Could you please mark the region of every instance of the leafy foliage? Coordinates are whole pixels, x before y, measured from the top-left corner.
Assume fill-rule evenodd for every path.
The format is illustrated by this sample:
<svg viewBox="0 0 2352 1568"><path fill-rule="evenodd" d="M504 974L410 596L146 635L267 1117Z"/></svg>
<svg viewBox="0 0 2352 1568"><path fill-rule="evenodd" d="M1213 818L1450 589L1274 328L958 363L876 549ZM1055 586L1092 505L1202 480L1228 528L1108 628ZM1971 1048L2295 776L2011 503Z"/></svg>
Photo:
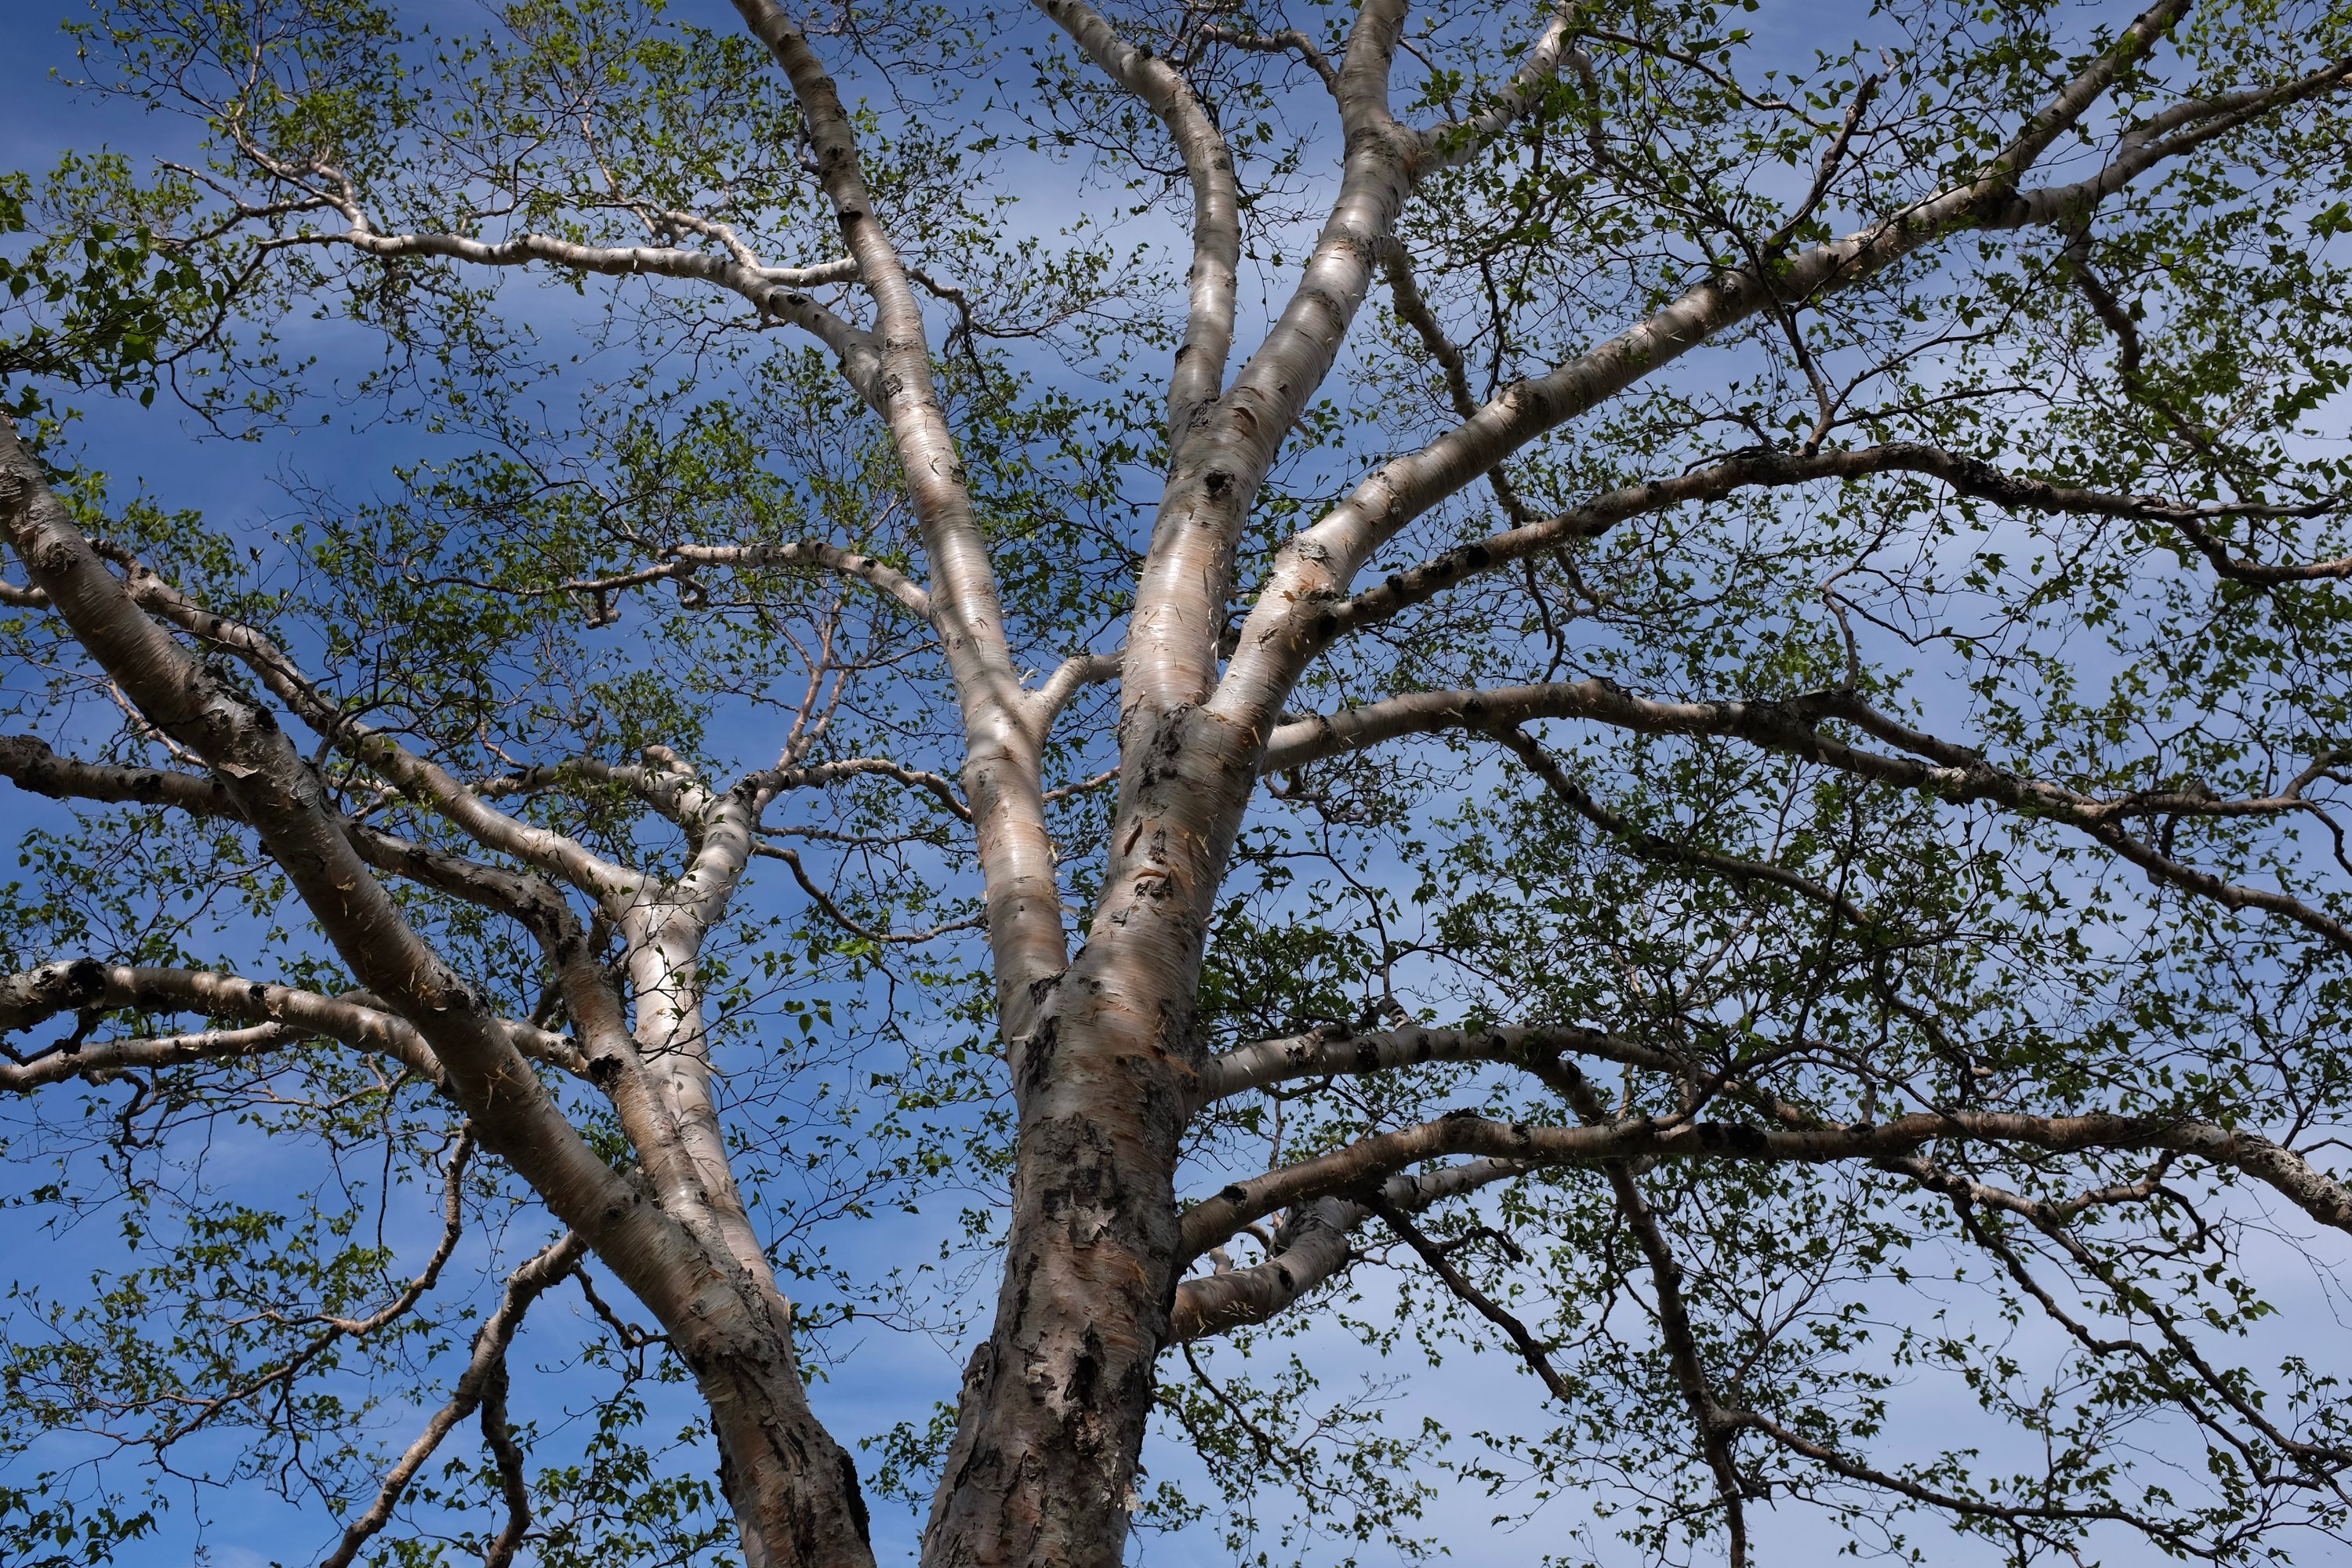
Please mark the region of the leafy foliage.
<svg viewBox="0 0 2352 1568"><path fill-rule="evenodd" d="M1329 379L1304 399L1235 539L1227 658L1305 529L1384 466L1613 345L1629 327L1733 275L1768 304L1647 359L1383 538L1355 590L1400 596L1339 636L1283 704L1305 716L1450 691L1582 696L1409 729L1391 744L1308 745L1258 793L1216 879L1181 1035L1198 1055L1286 1039L1302 1053L1438 1026L1585 1026L1615 1058L1465 1058L1286 1075L1203 1106L1185 1128L1181 1187L1198 1195L1449 1121L1745 1133L1863 1131L1908 1116L2090 1118L2262 1134L2324 1177L2351 1092L2351 863L2336 815L2352 755L2352 123L2342 93L2285 86L2352 53L2340 5L2194 5L2128 51L2128 17L1922 0L1791 34L1785 17L1703 0L1570 7L1570 48L1521 99L1513 73L1553 15L1468 0L1412 12L1391 101L1433 152ZM673 964L573 891L590 955L644 1038L705 1054L725 1145L820 1405L878 1361L968 1339L995 1298L1021 1114L990 947L967 709L924 617L887 589L937 569L902 447L842 362L787 326L871 321L805 110L750 36L651 0L512 0L464 38L352 0L110 0L74 30L92 92L182 117L180 153L151 169L114 153L0 179L0 398L123 581L220 619L174 624L282 721L351 830L516 875L532 873L351 739L356 725L586 854L689 882L715 830L676 803L783 757L796 779L745 838L755 868L721 924ZM2336 1336L2280 1327L2299 1247L2333 1288L2342 1230L2312 1238L2246 1169L2144 1141L1990 1137L1850 1158L1532 1159L1454 1201L1405 1213L1380 1169L1218 1239L1200 1275L1273 1264L1354 1205L1343 1260L1295 1309L1161 1354L1151 1437L1128 1511L1240 1563L1383 1561L1399 1554L1684 1562L1772 1532L1926 1563L1948 1534L2017 1564L2152 1552L2229 1563L2344 1541L2352 1469ZM307 1553L329 1548L441 1407L519 1270L552 1232L541 1201L425 1072L313 1032L79 1072L0 1107L6 1225L70 1269L21 1269L0 1316L0 1560L82 1565L200 1540L249 1492L292 1506ZM1153 110L1034 19L982 5L835 10L835 44L876 212L919 285L940 409L1000 593L1013 666L1118 650L1181 468L1164 423L1168 358L1182 341L1193 192ZM592 1258L537 1305L498 1374L357 1561L730 1561L740 1545L694 1368ZM346 960L235 815L124 795L26 813L0 972L88 954L366 1004ZM1113 16L1210 110L1231 154L1247 312L1271 321L1363 139L1342 137L1317 63L1340 59L1354 8L1135 7ZM0 601L6 728L88 763L194 775L203 770L28 590ZM2269 95L2144 178L2028 224L1989 202L1948 232L1833 284L1782 288L1808 254L1993 179L2044 106L2102 61L2115 73L2033 169L2038 190ZM1127 868L1118 816L1147 772L1116 681L1082 686L1039 745L1058 893L1081 932ZM578 1049L579 1017L543 932L422 872L387 881L403 915L491 1014ZM886 1552L909 1540L957 1427L939 1384L851 1433ZM106 444L176 440L164 412L280 479L271 508L183 510ZM1727 472L1715 491L1612 514L1451 584L1409 595L1407 574L1614 496ZM531 1069L615 1171L645 1177L608 1086L550 1047ZM46 1053L261 1026L157 1005L83 1010ZM335 722L299 711L222 623L270 638ZM8 752L19 785L70 796L30 750Z"/></svg>

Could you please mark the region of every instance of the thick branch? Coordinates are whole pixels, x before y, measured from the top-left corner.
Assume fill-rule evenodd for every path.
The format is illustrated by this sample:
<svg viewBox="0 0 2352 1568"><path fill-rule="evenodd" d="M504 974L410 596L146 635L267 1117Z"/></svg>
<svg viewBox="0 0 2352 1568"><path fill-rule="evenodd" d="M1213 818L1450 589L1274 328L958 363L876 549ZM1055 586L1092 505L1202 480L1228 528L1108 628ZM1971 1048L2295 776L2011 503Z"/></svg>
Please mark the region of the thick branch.
<svg viewBox="0 0 2352 1568"><path fill-rule="evenodd" d="M1122 665L1121 654L1074 654L1058 666L1032 697L1028 720L1041 744L1059 712L1085 687L1118 679Z"/></svg>
<svg viewBox="0 0 2352 1568"><path fill-rule="evenodd" d="M801 269L761 267L737 257L674 247L615 247L583 244L529 231L493 242L451 234L378 234L355 207L346 212L353 226L340 232L299 234L264 242L272 248L298 246L341 246L382 260L430 258L485 266L514 266L539 262L578 272L617 277L646 276L708 282L740 297L762 313L805 330L833 351L850 384L869 405L881 409L887 397L875 336L853 325L807 295L806 289L856 278L858 264L851 259Z"/></svg>
<svg viewBox="0 0 2352 1568"><path fill-rule="evenodd" d="M1167 129L1181 157L1193 196L1192 248L1187 327L1169 383L1167 437L1171 459L1192 428L1198 416L1218 398L1233 342L1240 235L1239 204L1231 149L1181 72L1165 59L1129 44L1086 0L1037 0L1040 8L1069 35L1102 70L1144 102Z"/></svg>
<svg viewBox="0 0 2352 1568"><path fill-rule="evenodd" d="M2323 516L2344 507L2339 498L2291 505L2185 502L2156 495L2126 495L2008 472L1990 463L1923 443L1899 442L1848 450L1806 453L1751 450L1668 478L1620 487L1566 511L1513 527L1447 551L1344 599L1331 599L1313 619L1308 634L1318 646L1356 628L1385 620L1479 574L1599 536L1628 519L1679 505L1719 500L1743 489L1778 487L1909 471L1938 479L1955 491L2015 510L2154 521L2176 528L2199 545L2225 574L2254 582L2273 583L2352 575L2352 558L2299 566L2271 566L2234 559L2207 525L2237 518L2304 519Z"/></svg>
<svg viewBox="0 0 2352 1568"><path fill-rule="evenodd" d="M21 1064L0 1065L0 1087L19 1092L92 1073L159 1068L204 1059L233 1059L306 1038L324 1037L394 1059L437 1087L446 1086L441 1066L416 1030L379 1006L209 972L122 966L86 959L51 963L0 980L0 1033L18 1032L62 1013L97 1014L126 1009L239 1019L258 1026L255 1029L86 1045L73 1037Z"/></svg>
<svg viewBox="0 0 2352 1568"><path fill-rule="evenodd" d="M1514 74L1496 93L1494 103L1475 114L1439 125L1423 133L1424 150L1416 160L1417 171L1461 164L1537 107L1571 49L1570 36L1580 6L1575 0L1563 0Z"/></svg>
<svg viewBox="0 0 2352 1568"><path fill-rule="evenodd" d="M211 972L110 964L86 959L54 963L0 980L0 1033L18 1031L62 1012L100 1013L130 1009L153 1013L190 1013L253 1024L253 1029L62 1047L19 1065L0 1065L0 1089L22 1090L91 1073L161 1068L197 1060L234 1059L310 1037L330 1037L368 1052L388 1056L441 1088L446 1085L439 1064L418 1030L363 994L341 998ZM570 1039L513 1020L497 1019L493 1025L510 1046L524 1055L583 1074L584 1059Z"/></svg>
<svg viewBox="0 0 2352 1568"><path fill-rule="evenodd" d="M1826 1124L1806 1129L1766 1129L1742 1124L1691 1121L1662 1123L1644 1117L1573 1128L1507 1123L1460 1111L1419 1126L1369 1137L1341 1150L1233 1184L1188 1209L1182 1220L1187 1248L1195 1255L1254 1219L1323 1196L1342 1194L1428 1160L1465 1153L1538 1165L1586 1164L1606 1160L1717 1158L1800 1163L1872 1161L1913 1153L1940 1140L2012 1143L2053 1152L2106 1149L2170 1150L2238 1171L2267 1184L2326 1226L2352 1232L2352 1189L2310 1166L2299 1154L2252 1133L2199 1121L2097 1113L2056 1118L1990 1111L1916 1112L1884 1123Z"/></svg>
<svg viewBox="0 0 2352 1568"><path fill-rule="evenodd" d="M1354 1257L1351 1237L1373 1211L1355 1198L1329 1196L1297 1206L1276 1236L1278 1250L1260 1264L1185 1279L1179 1286L1171 1318L1171 1342L1189 1342L1269 1321L1338 1274ZM1477 1160L1428 1173L1393 1175L1380 1185L1377 1199L1396 1214L1417 1214L1440 1202L1522 1173L1525 1167L1512 1161Z"/></svg>
<svg viewBox="0 0 2352 1568"><path fill-rule="evenodd" d="M2342 951L2352 952L2352 928L2323 910L2284 893L2237 885L2179 861L2124 831L2118 823L2132 816L2273 816L2314 810L2297 788L2264 798L2228 799L2198 790L2145 792L2111 799L2089 796L1997 767L1974 752L1911 730L1848 694L1825 690L1792 700L1672 702L1636 698L1605 679L1580 682L1470 691L1413 693L1282 725L1270 739L1264 766L1271 772L1402 735L1456 728L1492 731L1537 718L1582 718L1641 733L1731 736L1877 783L1958 801L1987 801L2066 822L2160 881L2234 910L2258 909L2298 923ZM1827 719L1842 720L1914 754L1898 756L1856 747L1822 731Z"/></svg>
<svg viewBox="0 0 2352 1568"><path fill-rule="evenodd" d="M969 645L962 665L988 654L1004 663L1003 632L992 571L962 482L962 468L931 376L927 333L906 266L882 226L865 178L852 120L842 103L835 85L800 29L772 0L735 0L751 30L782 64L802 109L819 177L877 310L877 328L889 424L935 576L933 598L951 658Z"/></svg>
<svg viewBox="0 0 2352 1568"><path fill-rule="evenodd" d="M1008 1041L1023 1038L1034 1025L1040 984L1067 966L1067 945L1051 840L1045 821L1036 744L1023 720L1026 699L1012 664L997 584L933 377L925 327L904 266L878 218L863 174L854 126L832 79L803 35L774 0L734 0L740 15L782 65L802 108L822 184L877 306L888 425L930 566L932 616L957 685L969 746L964 779L971 798L986 884L1001 1029Z"/></svg>
<svg viewBox="0 0 2352 1568"><path fill-rule="evenodd" d="M688 1227L697 1216L667 1213L646 1201L572 1127L520 1051L510 1030L417 933L351 844L318 779L269 712L191 656L147 616L92 551L18 441L13 423L0 416L0 528L78 640L159 730L204 760L279 866L326 939L356 978L421 1038L448 1092L469 1114L481 1142L505 1158L567 1224L585 1237L667 1325L690 1320L704 1245ZM639 1151L651 1165L665 1159L659 1142Z"/></svg>
<svg viewBox="0 0 2352 1568"><path fill-rule="evenodd" d="M1210 1059L1202 1068L1198 1095L1202 1104L1286 1081L1372 1073L1424 1062L1549 1063L1568 1053L1672 1073L1686 1072L1689 1064L1668 1053L1616 1036L1574 1025L1538 1025L1467 1029L1410 1027L1369 1034L1317 1033L1257 1042Z"/></svg>
<svg viewBox="0 0 2352 1568"><path fill-rule="evenodd" d="M1510 385L1467 420L1422 449L1392 460L1358 486L1341 504L1286 546L1242 634L1238 652L1213 708L1237 721L1255 724L1276 710L1316 646L1312 627L1320 605L1342 591L1373 553L1406 524L1532 439L1590 409L1695 347L1767 308L1793 304L1866 279L1937 238L1964 230L2053 223L2098 193L2076 186L2018 195L2018 179L2178 18L2188 0L2162 0L2066 84L1978 177L1903 208L1869 226L1766 268L1717 273L1690 289L1658 312L1542 376ZM2263 102L2231 109L2231 125L2342 83L2342 70L2333 68L2257 93ZM2133 164L2135 174L2196 143L2176 137Z"/></svg>
<svg viewBox="0 0 2352 1568"><path fill-rule="evenodd" d="M1123 711L1167 712L1201 700L1212 689L1243 524L1283 442L1328 374L1368 291L1373 266L1412 188L1412 134L1398 125L1389 107L1390 73L1402 23L1404 0L1368 0L1357 16L1339 75L1338 94L1346 149L1339 191L1281 313L1172 467L1138 583L1123 679Z"/></svg>

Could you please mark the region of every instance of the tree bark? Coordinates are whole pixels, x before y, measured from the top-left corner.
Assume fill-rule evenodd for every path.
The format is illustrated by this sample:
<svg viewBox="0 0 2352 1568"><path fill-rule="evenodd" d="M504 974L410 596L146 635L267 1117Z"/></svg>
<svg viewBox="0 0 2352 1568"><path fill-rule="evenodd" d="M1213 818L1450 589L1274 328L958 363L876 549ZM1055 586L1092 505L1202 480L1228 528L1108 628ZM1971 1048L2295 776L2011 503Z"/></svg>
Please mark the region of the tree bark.
<svg viewBox="0 0 2352 1568"><path fill-rule="evenodd" d="M661 1321L709 1404L726 1484L751 1568L871 1568L866 1514L850 1458L814 1418L793 1353L789 1305L728 1253L707 1213L673 1214L603 1161L576 1132L499 1021L415 932L352 845L319 781L271 713L194 656L139 607L76 527L5 416L0 416L0 530L74 636L151 721L205 763L354 976L419 1037L446 1094L467 1112L484 1146L502 1157Z"/></svg>
<svg viewBox="0 0 2352 1568"><path fill-rule="evenodd" d="M1087 941L1062 978L1020 1060L1014 1085L1022 1114L1005 1268L993 1331L967 1369L959 1426L927 1532L923 1561L930 1568L1034 1563L1112 1565L1119 1563L1136 1500L1133 1485L1160 1352L1172 1341L1171 1313L1184 1252L1173 1191L1181 1137L1196 1099L1204 1054L1194 1013L1212 900L1256 774L1255 738L1195 709L1181 709L1149 728L1130 721L1127 749L1134 788L1113 823L1109 874Z"/></svg>

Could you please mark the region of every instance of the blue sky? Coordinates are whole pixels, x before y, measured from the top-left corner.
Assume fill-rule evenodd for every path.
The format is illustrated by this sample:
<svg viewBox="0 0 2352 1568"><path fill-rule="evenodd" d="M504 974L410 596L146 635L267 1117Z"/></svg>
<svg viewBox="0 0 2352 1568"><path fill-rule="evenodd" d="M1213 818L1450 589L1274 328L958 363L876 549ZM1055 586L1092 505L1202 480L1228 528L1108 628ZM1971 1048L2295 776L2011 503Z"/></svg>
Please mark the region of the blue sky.
<svg viewBox="0 0 2352 1568"><path fill-rule="evenodd" d="M291 509L286 485L296 477L334 472L362 495L388 480L388 464L412 447L405 431L332 426L239 445L199 439L181 416L158 409L96 408L75 437L95 465L145 486L168 505L198 508L236 526L258 528ZM68 11L55 0L5 0L0 6L0 89L19 110L0 117L0 167L42 169L63 149L106 145L143 157L177 144L178 127L147 121L110 102L79 100L47 79L50 63L65 59L54 26ZM961 1346L876 1330L817 1393L820 1413L845 1441L877 1434L952 1393L962 1362ZM121 1560L131 1568L181 1568L206 1551L213 1568L258 1568L267 1562L308 1562L330 1538L318 1517L276 1503L262 1488L246 1486L226 1503L215 1499L200 1540L182 1515L164 1534ZM1453 1540L1455 1560L1517 1568L1558 1549L1583 1516L1572 1502L1557 1505L1525 1531L1499 1536L1490 1530L1488 1500L1464 1489L1441 1498L1431 1514L1432 1531ZM1460 1429L1536 1417L1532 1384L1505 1356L1478 1353L1415 1385L1427 1408ZM66 1279L114 1250L111 1237L95 1227L65 1237L10 1234L11 1216L0 1215L0 1244L45 1279ZM856 1270L919 1263L953 1224L950 1214L874 1235L839 1262ZM1920 1453L1939 1447L1973 1419L1974 1405L1955 1390L1922 1388L1902 1409ZM1794 1561L1831 1539L1802 1513L1760 1511L1769 1561ZM1375 1353L1326 1333L1310 1343L1331 1388L1391 1371ZM551 1304L518 1348L517 1365L560 1357L581 1309L569 1295ZM449 37L477 26L481 9L468 0L403 0L401 17ZM1143 1542L1146 1563L1207 1568L1226 1559L1211 1534ZM248 1136L215 1152L250 1179L268 1183L285 1154ZM2339 1322L2336 1305L2315 1281L2280 1291L2289 1321ZM526 1382L517 1394L551 1409L579 1403L579 1381L556 1372ZM12 834L59 820L54 805L11 793L0 807ZM888 1512L877 1519L885 1561L905 1555L912 1541L910 1519ZM367 350L324 337L325 374L346 373L367 363ZM1042 223L1069 210L1070 192L1020 192ZM1772 7L1759 23L1795 42L1808 20L1792 7ZM1958 1567L1991 1558L1973 1545L1938 1543L1932 1560ZM418 1207L403 1247L421 1253L434 1235L430 1212ZM719 26L732 16L717 0L695 0L678 10ZM1157 1474L1182 1475L1184 1462L1163 1444L1147 1458ZM2018 1347L2024 1357L2054 1353L2055 1339L2029 1332ZM691 1405L673 1394L656 1425L684 1423ZM2277 1279L2300 1279L2292 1251L2282 1247ZM2105 1559L2111 1568L2141 1561L2124 1542ZM1911 1304L1889 1299L1890 1316Z"/></svg>

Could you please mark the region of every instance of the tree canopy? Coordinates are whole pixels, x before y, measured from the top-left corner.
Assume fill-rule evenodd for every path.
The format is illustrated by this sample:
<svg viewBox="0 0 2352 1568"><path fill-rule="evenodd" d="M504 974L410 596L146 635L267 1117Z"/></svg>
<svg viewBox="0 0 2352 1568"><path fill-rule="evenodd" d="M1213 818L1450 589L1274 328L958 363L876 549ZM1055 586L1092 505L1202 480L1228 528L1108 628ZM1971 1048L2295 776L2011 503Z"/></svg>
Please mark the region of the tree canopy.
<svg viewBox="0 0 2352 1568"><path fill-rule="evenodd" d="M2352 1215L2340 1128L2352 1106L2352 12L2325 0L1794 7L1752 0L1043 0L1023 6L710 0L96 0L57 42L58 76L120 134L0 182L0 768L22 868L0 902L0 1130L10 1286L0 1320L0 1561L46 1568L184 1558L266 1507L288 1563L1103 1565L1128 1560L1755 1563L1843 1550L1916 1562L2290 1561L2352 1540L2352 1425L2337 1295ZM843 1391L903 1366L892 1409Z"/></svg>

